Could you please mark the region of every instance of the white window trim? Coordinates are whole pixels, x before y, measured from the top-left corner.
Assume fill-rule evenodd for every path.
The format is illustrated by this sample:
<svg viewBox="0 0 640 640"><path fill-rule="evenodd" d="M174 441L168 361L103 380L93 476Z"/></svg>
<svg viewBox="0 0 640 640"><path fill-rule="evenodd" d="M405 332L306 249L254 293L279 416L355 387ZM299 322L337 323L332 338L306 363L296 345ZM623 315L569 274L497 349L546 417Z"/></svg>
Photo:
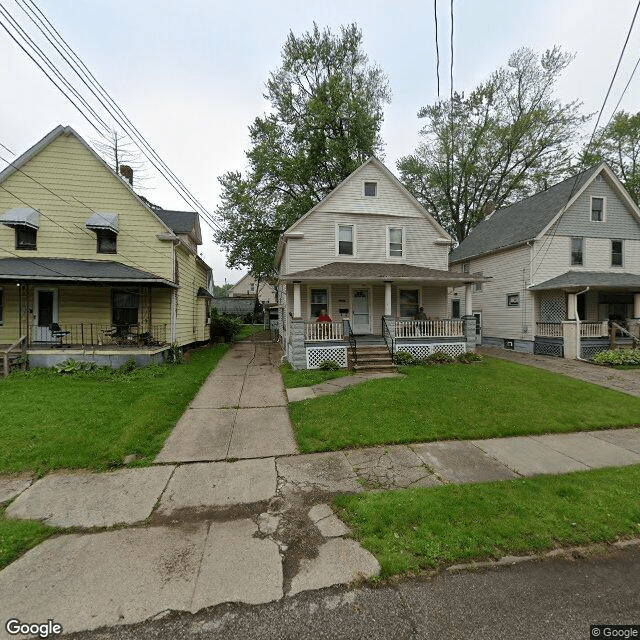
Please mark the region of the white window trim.
<svg viewBox="0 0 640 640"><path fill-rule="evenodd" d="M584 268L586 265L586 238L583 236L571 236L569 239L569 266L572 267ZM572 241L574 238L578 239L578 238L582 240L582 264L578 265L572 263Z"/></svg>
<svg viewBox="0 0 640 640"><path fill-rule="evenodd" d="M374 199L379 197L379 181L374 179L363 179L361 187L361 197L368 199ZM376 186L376 196L369 196L365 195L365 183L374 183Z"/></svg>
<svg viewBox="0 0 640 640"><path fill-rule="evenodd" d="M407 253L406 240L406 230L404 226L392 225L387 225L386 230L386 257L391 260L405 261ZM390 253L390 230L393 229L401 229L402 233L402 256L392 256Z"/></svg>
<svg viewBox="0 0 640 640"><path fill-rule="evenodd" d="M398 285L396 288L396 317L400 318L400 294L401 290L418 290L418 311L423 305L423 292L422 287L418 286L402 286Z"/></svg>
<svg viewBox="0 0 640 640"><path fill-rule="evenodd" d="M357 235L356 228L356 224L352 223L336 223L335 228L335 257L350 257L355 258L357 255L357 240L356 242ZM352 227L352 238L353 250L352 254L339 254L339 228L342 226L348 226Z"/></svg>
<svg viewBox="0 0 640 640"><path fill-rule="evenodd" d="M590 195L589 217L589 221L592 222L604 223L607 219L607 200L606 196ZM592 203L594 198L602 199L603 203L602 212L602 221L596 221L592 219Z"/></svg>
<svg viewBox="0 0 640 640"><path fill-rule="evenodd" d="M316 284L311 284L307 285L307 319L310 321L314 320L311 315L311 289L327 289L327 315L334 321L332 305L331 288L331 284L325 284L320 283Z"/></svg>
<svg viewBox="0 0 640 640"><path fill-rule="evenodd" d="M507 293L505 299L507 308L519 308L520 306L520 292L513 292L511 293ZM511 296L517 296L518 298L518 304L516 305L510 305L509 302L509 297Z"/></svg>
<svg viewBox="0 0 640 640"><path fill-rule="evenodd" d="M625 263L625 243L623 239L619 238L610 238L610 267L614 269L619 269L624 267ZM621 249L622 263L619 265L613 265L613 242L621 242Z"/></svg>

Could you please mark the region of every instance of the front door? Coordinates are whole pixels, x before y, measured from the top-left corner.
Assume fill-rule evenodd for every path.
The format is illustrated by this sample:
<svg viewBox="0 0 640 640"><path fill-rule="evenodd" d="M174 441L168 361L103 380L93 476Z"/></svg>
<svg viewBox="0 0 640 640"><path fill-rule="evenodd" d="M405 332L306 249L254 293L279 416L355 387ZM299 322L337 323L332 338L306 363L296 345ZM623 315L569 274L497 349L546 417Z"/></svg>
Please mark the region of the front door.
<svg viewBox="0 0 640 640"><path fill-rule="evenodd" d="M353 289L352 294L352 329L354 334L371 334L372 330L371 325L371 316L370 309L369 290L365 288Z"/></svg>
<svg viewBox="0 0 640 640"><path fill-rule="evenodd" d="M34 295L34 315L32 329L32 341L39 342L53 342L54 340L50 330L51 324L58 321L58 298L56 289L36 289Z"/></svg>

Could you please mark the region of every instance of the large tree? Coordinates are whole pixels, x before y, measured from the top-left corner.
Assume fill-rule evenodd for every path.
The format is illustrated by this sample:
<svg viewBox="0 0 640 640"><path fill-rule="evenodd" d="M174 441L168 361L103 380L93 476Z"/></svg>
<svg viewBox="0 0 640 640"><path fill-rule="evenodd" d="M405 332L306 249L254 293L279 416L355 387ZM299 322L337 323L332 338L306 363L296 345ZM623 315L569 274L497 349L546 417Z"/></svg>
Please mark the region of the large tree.
<svg viewBox="0 0 640 640"><path fill-rule="evenodd" d="M271 274L279 234L316 204L371 155L380 154L383 146L380 134L384 107L391 100L387 78L378 66L370 63L362 48L362 35L356 24L343 27L335 34L314 24L313 30L296 37L291 31L283 47L281 66L269 76L264 96L271 106L269 113L257 118L250 127L250 148L246 153L248 164L246 172L230 171L219 178L222 188L221 202L216 213L221 229L214 238L227 250L227 266L232 267L248 267L254 276Z"/></svg>
<svg viewBox="0 0 640 640"><path fill-rule="evenodd" d="M555 97L555 87L558 77L574 57L555 47L539 55L525 47L510 55L507 66L498 69L467 95L454 93L452 100L439 101L420 110L417 116L426 122L420 132L421 139L415 153L400 159L397 165L404 183L427 209L458 241L462 241L483 216L484 205L492 201L498 209L542 189L565 176L571 167L571 148L585 116L581 115L579 101L563 103Z"/></svg>
<svg viewBox="0 0 640 640"><path fill-rule="evenodd" d="M640 112L631 115L621 110L611 119L609 123L597 132L592 143L583 152L584 164L592 164L604 160L609 164L620 179L635 202L640 204Z"/></svg>

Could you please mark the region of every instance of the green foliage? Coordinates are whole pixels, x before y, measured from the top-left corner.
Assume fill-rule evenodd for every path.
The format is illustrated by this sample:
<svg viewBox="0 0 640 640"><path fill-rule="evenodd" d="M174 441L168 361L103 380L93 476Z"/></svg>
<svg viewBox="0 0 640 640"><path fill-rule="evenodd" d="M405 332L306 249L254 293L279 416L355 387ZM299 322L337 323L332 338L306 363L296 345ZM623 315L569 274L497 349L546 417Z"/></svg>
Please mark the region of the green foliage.
<svg viewBox="0 0 640 640"><path fill-rule="evenodd" d="M393 360L396 365L405 366L413 365L418 364L418 360L410 353L405 351L398 351L393 355Z"/></svg>
<svg viewBox="0 0 640 640"><path fill-rule="evenodd" d="M332 360L323 360L319 365L319 369L323 371L338 371L340 368L337 362L336 362Z"/></svg>
<svg viewBox="0 0 640 640"><path fill-rule="evenodd" d="M583 162L588 166L602 161L606 161L623 184L636 204L640 203L640 112L632 115L622 111L615 114L611 121L597 132L591 146L583 151Z"/></svg>
<svg viewBox="0 0 640 640"><path fill-rule="evenodd" d="M229 316L219 315L211 318L210 333L211 339L215 341L219 338L223 338L227 342L233 341L237 335L241 332L243 325L242 319L234 316Z"/></svg>
<svg viewBox="0 0 640 640"><path fill-rule="evenodd" d="M469 351L470 352L465 352L457 356L457 361L463 364L469 364L483 361L483 357L478 353Z"/></svg>
<svg viewBox="0 0 640 640"><path fill-rule="evenodd" d="M423 360L425 364L433 365L437 365L450 364L455 362L455 358L448 354L438 350Z"/></svg>
<svg viewBox="0 0 640 640"><path fill-rule="evenodd" d="M640 365L640 349L618 349L620 350L605 351L599 352L592 358L593 362L600 364L615 365Z"/></svg>
<svg viewBox="0 0 640 640"><path fill-rule="evenodd" d="M35 521L10 519L5 517L4 509L0 509L0 570L1 570L19 557L24 552L36 546L50 536L58 532L56 528L49 527Z"/></svg>
<svg viewBox="0 0 640 640"><path fill-rule="evenodd" d="M213 285L213 294L215 298L227 298L228 296L229 289L232 288L233 284L226 284L221 286ZM213 306L211 310L215 309Z"/></svg>
<svg viewBox="0 0 640 640"><path fill-rule="evenodd" d="M54 366L56 372L63 375L79 373L80 372L92 372L97 370L98 366L96 363L92 362L77 361L73 359L69 359Z"/></svg>
<svg viewBox="0 0 640 640"><path fill-rule="evenodd" d="M183 364L184 360L184 356L182 350L176 341L171 345L167 353L166 361L171 364L178 365Z"/></svg>
<svg viewBox="0 0 640 640"><path fill-rule="evenodd" d="M612 542L620 537L640 535L640 508L638 504L638 484L640 480L640 465L616 469L605 469L552 476L479 484L455 485L335 497L334 501L339 517L344 519L362 545L376 556L382 567L382 575L387 576L455 563L549 550L559 546L582 545L594 542Z"/></svg>
<svg viewBox="0 0 640 640"><path fill-rule="evenodd" d="M507 67L499 68L467 95L454 93L453 100L440 101L421 109L417 116L426 122L420 132L421 142L413 154L400 159L397 164L403 182L421 203L454 238L461 242L482 218L484 205L492 200L497 209L519 200L563 178L570 169L571 148L581 125L587 120L578 112L581 104L576 101L563 103L555 97L555 82L574 57L556 47L539 55L527 48L521 48L510 56Z"/></svg>
<svg viewBox="0 0 640 640"><path fill-rule="evenodd" d="M255 119L249 130L251 147L246 153L249 167L246 173L231 171L219 178L222 189L221 200L217 213L222 229L215 237L228 253L227 263L229 267L247 266L254 276L266 276L274 271L274 258L280 233L316 204L371 155L380 154L382 147L380 135L384 106L391 100L387 80L379 66L370 63L362 48L362 34L355 24L342 27L337 35L314 24L313 30L297 36L290 32L282 51L281 65L267 80L265 97L272 107L269 113Z"/></svg>
<svg viewBox="0 0 640 640"><path fill-rule="evenodd" d="M139 367L138 366L136 361L133 357L129 357L118 369L118 373L130 373Z"/></svg>
<svg viewBox="0 0 640 640"><path fill-rule="evenodd" d="M312 370L303 369L299 370L294 370L288 362L279 367L282 375L285 388L296 388L312 386L329 380L345 376L353 375L353 371L342 369L334 371Z"/></svg>

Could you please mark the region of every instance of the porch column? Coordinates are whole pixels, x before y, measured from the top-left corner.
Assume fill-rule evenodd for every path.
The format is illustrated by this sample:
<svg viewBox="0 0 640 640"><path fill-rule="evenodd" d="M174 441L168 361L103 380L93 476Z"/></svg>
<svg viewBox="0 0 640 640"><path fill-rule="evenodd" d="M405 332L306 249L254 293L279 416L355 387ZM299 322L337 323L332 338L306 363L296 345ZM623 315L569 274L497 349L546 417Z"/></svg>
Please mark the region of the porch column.
<svg viewBox="0 0 640 640"><path fill-rule="evenodd" d="M640 292L635 292L634 296L633 315L634 319L640 319Z"/></svg>
<svg viewBox="0 0 640 640"><path fill-rule="evenodd" d="M299 318L291 320L290 341L291 339L289 358L290 363L294 369L306 369L306 352L304 340L304 320Z"/></svg>
<svg viewBox="0 0 640 640"><path fill-rule="evenodd" d="M574 293L569 293L567 301L567 316L568 320L576 320L577 300L577 295Z"/></svg>
<svg viewBox="0 0 640 640"><path fill-rule="evenodd" d="M392 316L391 303L391 289L392 281L385 281L385 301L384 316Z"/></svg>
<svg viewBox="0 0 640 640"><path fill-rule="evenodd" d="M293 310L293 314L294 318L301 318L302 314L301 313L301 283L298 281L294 283L294 293Z"/></svg>
<svg viewBox="0 0 640 640"><path fill-rule="evenodd" d="M465 316L472 316L473 314L472 286L472 283L465 283Z"/></svg>

